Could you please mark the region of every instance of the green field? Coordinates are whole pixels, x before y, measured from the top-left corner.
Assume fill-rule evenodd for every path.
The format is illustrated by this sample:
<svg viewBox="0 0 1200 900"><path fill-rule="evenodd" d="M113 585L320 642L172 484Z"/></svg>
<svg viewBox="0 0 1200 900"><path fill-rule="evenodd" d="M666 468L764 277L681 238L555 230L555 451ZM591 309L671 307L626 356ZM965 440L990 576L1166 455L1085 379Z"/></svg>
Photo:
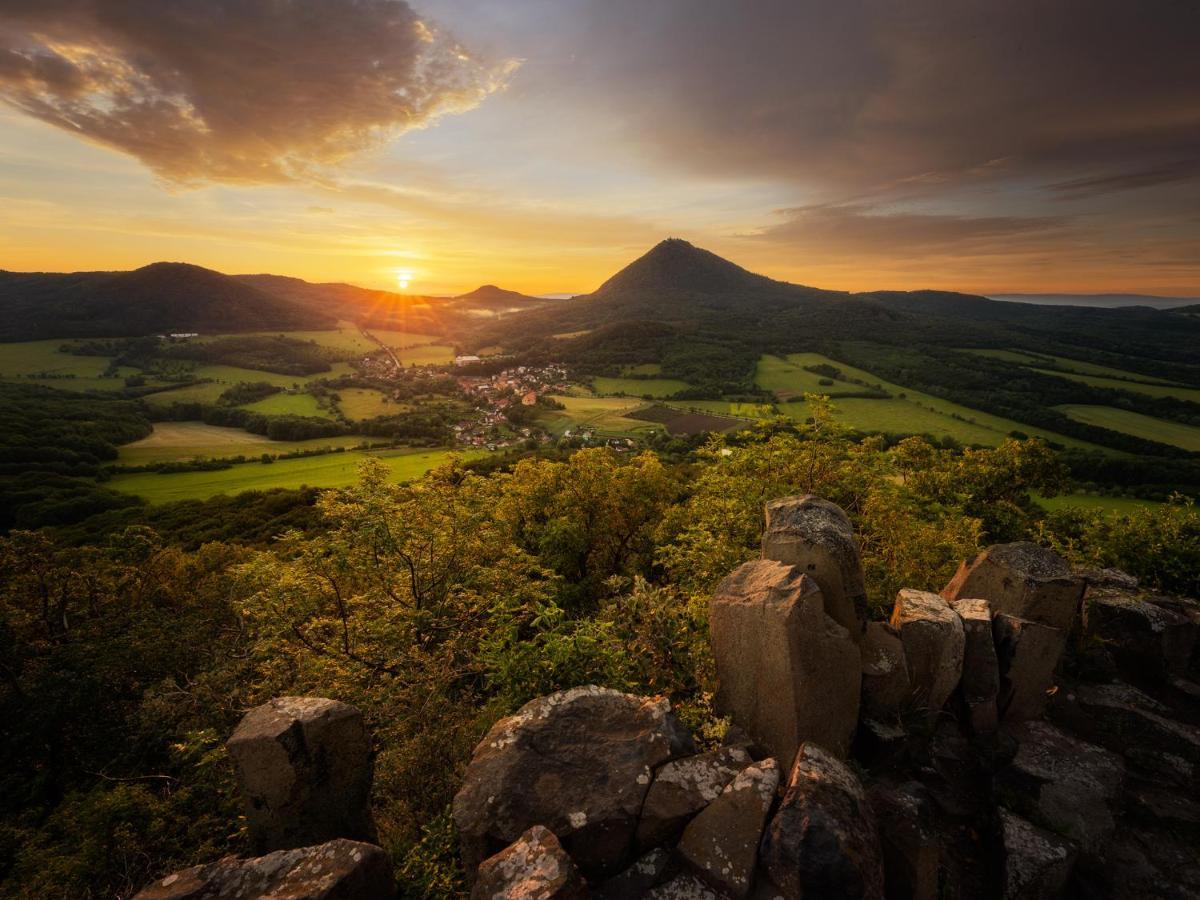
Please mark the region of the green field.
<svg viewBox="0 0 1200 900"><path fill-rule="evenodd" d="M1034 371L1075 381L1096 387L1120 390L1152 397L1170 397L1200 403L1200 389L1162 384L1155 384L1052 370L1033 368Z"/></svg>
<svg viewBox="0 0 1200 900"><path fill-rule="evenodd" d="M194 377L213 379L209 382L157 393L145 397L146 402L156 405L168 405L174 402L194 402L215 403L224 391L235 384L263 382L287 389L324 378L334 378L355 373L353 367L347 362L333 363L330 371L306 376L288 375L223 365L208 365L198 366L189 373Z"/></svg>
<svg viewBox="0 0 1200 900"><path fill-rule="evenodd" d="M1089 494L1068 494L1049 498L1034 494L1035 501L1049 512L1067 509L1097 510L1119 514L1131 513L1140 509L1157 507L1164 505L1157 501L1120 497L1113 497Z"/></svg>
<svg viewBox="0 0 1200 900"><path fill-rule="evenodd" d="M338 389L340 409L348 420L357 421L387 415L395 415L410 408L407 404L391 402L382 392L370 389L352 388Z"/></svg>
<svg viewBox="0 0 1200 900"><path fill-rule="evenodd" d="M1112 407L1088 405L1068 405L1054 407L1077 421L1196 452L1200 450L1200 428Z"/></svg>
<svg viewBox="0 0 1200 900"><path fill-rule="evenodd" d="M892 395L887 399L833 397L836 419L861 431L897 434L930 434L938 437L949 436L965 444L1000 445L1014 430L1062 445L1111 452L1097 445L973 409L886 381L868 372L815 353L790 354L785 360L796 368L823 363L837 367L846 377L858 379L870 386L877 386ZM781 412L801 421L809 415L807 405L800 400L779 404Z"/></svg>
<svg viewBox="0 0 1200 900"><path fill-rule="evenodd" d="M694 410L717 415L726 415L746 419L769 419L781 414L775 405L721 400L687 400L670 402L669 405L675 408L686 410Z"/></svg>
<svg viewBox="0 0 1200 900"><path fill-rule="evenodd" d="M858 393L867 389L862 386L834 380L832 384L822 385L821 380L831 380L808 371L803 367L825 363L834 365L848 375L852 375L852 371L838 363L834 363L826 357L813 353L791 354L785 358L769 355L763 356L757 363L755 383L758 387L773 392L781 402L801 398L804 393L824 394L833 397L850 393Z"/></svg>
<svg viewBox="0 0 1200 900"><path fill-rule="evenodd" d="M547 410L539 413L539 424L556 437L561 437L566 430L585 426L595 431L599 437L634 437L663 429L659 425L626 417L624 413L647 406L646 402L636 398L606 398L590 396L585 397L561 395L554 395L553 399L564 405L565 410Z"/></svg>
<svg viewBox="0 0 1200 900"><path fill-rule="evenodd" d="M286 415L325 418L332 418L332 414L320 406L316 397L307 393L278 393L246 405L241 408L272 416L282 416Z"/></svg>
<svg viewBox="0 0 1200 900"><path fill-rule="evenodd" d="M152 434L142 440L120 447L117 463L124 466L137 466L165 462L183 461L201 458L226 458L240 455L257 456L265 452L275 454L329 447L352 447L374 439L359 435L319 438L301 441L277 441L238 429L209 425L202 422L162 422L154 425Z"/></svg>
<svg viewBox="0 0 1200 900"><path fill-rule="evenodd" d="M1154 397L1173 397L1200 403L1200 389L1171 383L1166 380L1130 371L1059 356L1034 354L1021 351L961 348L961 352L1012 362L1029 368L1042 374L1063 378L1096 387L1128 391ZM1052 363L1056 368L1047 368Z"/></svg>
<svg viewBox="0 0 1200 900"><path fill-rule="evenodd" d="M659 378L631 378L597 377L592 380L595 392L602 395L624 394L628 396L637 397L647 395L657 398L666 397L691 387L685 382L677 379Z"/></svg>
<svg viewBox="0 0 1200 900"><path fill-rule="evenodd" d="M327 488L346 486L357 482L359 464L369 457L381 460L388 468L394 481L409 481L454 458L475 458L482 454L478 451L462 453L446 450L387 450L371 452L354 451L278 461L270 464L256 462L240 464L224 470L165 474L143 473L115 476L105 484L114 489L144 497L149 503L156 504L189 499L204 499L220 494L234 494L246 491L307 486Z"/></svg>
<svg viewBox="0 0 1200 900"><path fill-rule="evenodd" d="M196 343L204 343L227 337L266 336L270 337L281 336L301 341L312 342L322 347L348 355L361 355L377 349L377 345L363 335L357 326L349 322L339 322L337 328L332 330L313 331L258 332L249 334L227 335L223 334L205 335L189 340Z"/></svg>
<svg viewBox="0 0 1200 900"><path fill-rule="evenodd" d="M97 390L119 391L125 387L123 379L128 376L139 374L140 370L130 367L120 367L117 377L101 377L110 362L110 357L82 356L59 352L59 348L70 341L58 340L0 343L0 380L42 385L68 390L80 391Z"/></svg>
<svg viewBox="0 0 1200 900"><path fill-rule="evenodd" d="M402 349L416 346L436 344L443 339L433 335L403 331L369 328L369 333L384 345L393 349Z"/></svg>
<svg viewBox="0 0 1200 900"><path fill-rule="evenodd" d="M401 364L405 366L416 365L446 365L453 362L455 357L455 351L453 347L445 345L419 345L394 351Z"/></svg>

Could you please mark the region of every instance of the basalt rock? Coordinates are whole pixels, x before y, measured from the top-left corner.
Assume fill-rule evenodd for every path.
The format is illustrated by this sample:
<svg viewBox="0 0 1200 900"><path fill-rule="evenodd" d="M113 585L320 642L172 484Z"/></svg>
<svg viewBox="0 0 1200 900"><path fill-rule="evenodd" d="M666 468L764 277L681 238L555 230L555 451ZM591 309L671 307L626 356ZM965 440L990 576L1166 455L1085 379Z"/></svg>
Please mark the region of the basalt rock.
<svg viewBox="0 0 1200 900"><path fill-rule="evenodd" d="M1088 636L1103 642L1112 656L1123 679L1151 688L1164 686L1171 678L1185 675L1190 667L1200 627L1185 615L1132 593L1106 589L1099 591L1089 591L1085 606L1085 631Z"/></svg>
<svg viewBox="0 0 1200 900"><path fill-rule="evenodd" d="M535 699L511 716L497 722L475 749L462 788L454 799L453 816L459 831L465 868L470 876L482 860L512 842L533 825L543 825L555 833L575 861L589 878L613 874L629 861L638 817L655 769L664 762L695 752L690 736L671 711L667 699L639 697L589 685Z"/></svg>
<svg viewBox="0 0 1200 900"><path fill-rule="evenodd" d="M1070 686L1055 695L1048 711L1050 718L1062 727L1125 756L1128 762L1152 778L1170 781L1170 768L1176 768L1189 778L1200 763L1200 728L1170 718L1168 707L1126 683L1098 685L1084 684ZM1151 769L1162 764L1162 769Z"/></svg>
<svg viewBox="0 0 1200 900"><path fill-rule="evenodd" d="M692 820L685 830L677 851L683 862L703 880L731 898L744 898L749 893L757 864L759 843L779 782L779 766L773 758L745 768L725 787L721 795Z"/></svg>
<svg viewBox="0 0 1200 900"><path fill-rule="evenodd" d="M993 620L993 632L1000 675L999 708L1001 716L1006 722L1017 722L1040 717L1045 709L1047 694L1053 683L1054 673L1064 648L1065 636L1059 629L1007 614L996 614Z"/></svg>
<svg viewBox="0 0 1200 900"><path fill-rule="evenodd" d="M1002 809L999 813L999 843L1002 854L1003 878L1001 893L1004 900L1049 900L1063 896L1077 858L1077 849L1073 843L1052 833L1039 828L1021 817Z"/></svg>
<svg viewBox="0 0 1200 900"><path fill-rule="evenodd" d="M472 900L581 900L589 895L584 879L553 833L541 826L534 826L526 831L510 846L483 862L479 867L471 896Z"/></svg>
<svg viewBox="0 0 1200 900"><path fill-rule="evenodd" d="M321 845L278 851L257 858L245 859L229 856L215 862L182 870L152 883L135 896L134 900L255 900L259 898L277 898L291 900L391 900L396 893L388 853L377 846L338 838Z"/></svg>
<svg viewBox="0 0 1200 900"><path fill-rule="evenodd" d="M993 545L962 564L954 577L941 593L949 602L965 598L981 598L987 600L994 614L1001 613L1026 619L1067 631L1071 628L1082 600L1085 584L1083 578L1073 572L1067 562L1051 551L1030 542Z"/></svg>
<svg viewBox="0 0 1200 900"><path fill-rule="evenodd" d="M816 581L822 592L827 613L848 631L856 642L861 640L867 621L867 609L864 576L858 547L850 521L843 510L835 504L814 495L780 498L767 503L765 509L766 524L762 540L762 558L796 566Z"/></svg>
<svg viewBox="0 0 1200 900"><path fill-rule="evenodd" d="M682 831L688 820L718 798L735 776L753 762L744 747L731 746L666 763L658 769L643 805L636 835L639 847L652 847L673 841Z"/></svg>
<svg viewBox="0 0 1200 900"><path fill-rule="evenodd" d="M897 595L891 619L891 626L901 637L916 706L933 711L940 710L959 683L962 672L965 644L964 628L960 616L937 594L903 588Z"/></svg>
<svg viewBox="0 0 1200 900"><path fill-rule="evenodd" d="M861 663L858 645L845 629L826 614L822 594L816 582L796 567L765 560L743 564L719 584L710 605L710 626L718 680L716 709L730 716L777 759L789 762L803 740L819 741L839 755L847 753L857 723L861 684Z"/></svg>
<svg viewBox="0 0 1200 900"><path fill-rule="evenodd" d="M657 848L644 855L623 872L609 879L592 891L592 897L596 900L632 900L643 897L655 887L669 880L676 874L678 867L669 851L662 848Z"/></svg>
<svg viewBox="0 0 1200 900"><path fill-rule="evenodd" d="M994 642L990 609L986 600L962 599L952 604L963 623L965 639L964 659L960 688L972 731L977 734L989 734L998 728L998 714L999 670Z"/></svg>
<svg viewBox="0 0 1200 900"><path fill-rule="evenodd" d="M226 744L241 786L252 845L256 852L315 845L337 838L374 840L369 801L373 772L371 741L358 708L333 700L309 697L280 697L247 712Z"/></svg>
<svg viewBox="0 0 1200 900"><path fill-rule="evenodd" d="M996 785L1001 802L1038 825L1075 841L1086 851L1097 853L1116 826L1126 768L1120 756L1099 746L1082 741L1043 721L1029 721L1011 728L1010 732L1019 742L1017 753L1010 764L996 776Z"/></svg>
<svg viewBox="0 0 1200 900"><path fill-rule="evenodd" d="M860 782L845 764L812 742L804 744L795 760L780 807L768 825L761 852L761 860L772 881L786 900L837 898L878 900L884 896L882 857L874 815Z"/></svg>
<svg viewBox="0 0 1200 900"><path fill-rule="evenodd" d="M695 875L685 873L676 876L662 885L656 887L646 894L644 900L727 900L723 896Z"/></svg>
<svg viewBox="0 0 1200 900"><path fill-rule="evenodd" d="M910 680L903 642L888 623L873 621L868 623L861 649L862 655L862 699L861 704L864 715L887 721L896 720L913 700Z"/></svg>
<svg viewBox="0 0 1200 900"><path fill-rule="evenodd" d="M934 808L925 788L916 781L897 784L877 783L868 788L867 797L877 822L884 863L886 894L889 900L937 900L939 893L940 846Z"/></svg>

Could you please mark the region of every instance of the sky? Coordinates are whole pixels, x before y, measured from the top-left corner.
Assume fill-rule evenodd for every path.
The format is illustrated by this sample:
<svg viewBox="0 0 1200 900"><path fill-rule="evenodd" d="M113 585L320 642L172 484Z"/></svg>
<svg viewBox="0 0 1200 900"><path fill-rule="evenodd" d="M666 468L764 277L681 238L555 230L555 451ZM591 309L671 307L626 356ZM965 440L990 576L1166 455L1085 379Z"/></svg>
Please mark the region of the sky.
<svg viewBox="0 0 1200 900"><path fill-rule="evenodd" d="M1200 296L1200 4L1188 0L403 0L0 0L0 268L21 271L124 270L160 260L188 261L230 273L267 272L430 294L454 294L488 282L530 293L585 293L664 237L681 237L772 277L827 288L854 290L937 288L982 293L1115 291Z"/></svg>

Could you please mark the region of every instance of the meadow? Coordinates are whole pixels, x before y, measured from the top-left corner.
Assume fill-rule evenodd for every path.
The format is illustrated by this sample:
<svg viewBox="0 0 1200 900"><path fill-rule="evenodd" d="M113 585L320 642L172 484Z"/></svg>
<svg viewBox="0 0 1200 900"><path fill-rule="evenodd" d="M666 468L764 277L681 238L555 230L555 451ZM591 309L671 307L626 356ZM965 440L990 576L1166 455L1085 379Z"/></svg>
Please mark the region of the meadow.
<svg viewBox="0 0 1200 900"><path fill-rule="evenodd" d="M663 426L627 417L627 413L647 406L646 401L636 398L554 395L550 398L564 406L563 410L544 410L539 413L538 423L555 437L561 437L567 429L574 431L582 427L591 428L599 437L639 437L655 431L662 430Z"/></svg>
<svg viewBox="0 0 1200 900"><path fill-rule="evenodd" d="M337 391L339 398L338 405L345 418L351 421L359 421L385 415L395 415L410 409L409 405L390 401L388 397L378 390L358 388L342 388Z"/></svg>
<svg viewBox="0 0 1200 900"><path fill-rule="evenodd" d="M153 433L146 438L120 447L117 464L123 466L139 466L157 463L234 457L239 455L256 456L266 453L276 454L330 447L352 447L373 439L358 435L339 436L297 441L277 441L238 429L211 425L201 422L162 422L154 424Z"/></svg>
<svg viewBox="0 0 1200 900"><path fill-rule="evenodd" d="M357 482L359 465L369 457L382 461L396 482L409 481L455 458L468 459L480 457L482 451L458 452L447 450L348 451L309 457L281 460L271 463L251 462L235 465L228 469L164 474L140 473L114 476L105 484L113 489L140 496L153 505L181 500L204 499L220 494L234 494L246 491L307 486L325 488L345 487Z"/></svg>
<svg viewBox="0 0 1200 900"><path fill-rule="evenodd" d="M242 408L267 415L276 416L288 415L323 418L333 418L331 411L321 407L316 397L308 393L284 393L274 394L253 403L243 405Z"/></svg>
<svg viewBox="0 0 1200 900"><path fill-rule="evenodd" d="M1170 421L1115 407L1070 404L1054 407L1071 418L1084 423L1097 426L1174 446L1193 452L1200 452L1200 427Z"/></svg>
<svg viewBox="0 0 1200 900"><path fill-rule="evenodd" d="M598 395L624 395L634 397L650 396L656 398L663 398L687 389L689 385L685 382L677 379L663 378L601 377L594 377L592 384L593 388Z"/></svg>

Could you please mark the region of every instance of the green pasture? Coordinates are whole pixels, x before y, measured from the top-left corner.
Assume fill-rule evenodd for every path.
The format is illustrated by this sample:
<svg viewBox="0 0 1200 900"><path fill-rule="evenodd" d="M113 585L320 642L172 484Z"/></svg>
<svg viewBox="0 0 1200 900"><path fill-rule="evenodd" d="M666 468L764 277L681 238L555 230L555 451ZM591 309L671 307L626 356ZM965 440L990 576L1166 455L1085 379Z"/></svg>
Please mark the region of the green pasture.
<svg viewBox="0 0 1200 900"><path fill-rule="evenodd" d="M539 424L556 437L560 437L567 429L590 428L602 437L636 437L662 430L661 425L626 417L625 413L647 406L646 401L635 398L554 395L553 399L564 405L564 410L544 410L539 413Z"/></svg>
<svg viewBox="0 0 1200 900"><path fill-rule="evenodd" d="M338 404L345 417L353 422L387 415L395 415L412 408L406 404L391 402L382 392L370 389L350 388L338 389L339 400Z"/></svg>
<svg viewBox="0 0 1200 900"><path fill-rule="evenodd" d="M330 411L321 407L313 395L306 393L278 393L244 406L241 408L272 416L283 416L288 415L309 417L332 418Z"/></svg>
<svg viewBox="0 0 1200 900"><path fill-rule="evenodd" d="M1200 403L1200 389L1169 385L1164 383L1155 384L1105 377L1086 375L1077 373L1035 368L1034 371L1071 380L1096 387L1120 390L1156 398L1168 397Z"/></svg>
<svg viewBox="0 0 1200 900"><path fill-rule="evenodd" d="M446 365L453 362L456 354L453 347L445 345L417 345L393 351L403 366Z"/></svg>
<svg viewBox="0 0 1200 900"><path fill-rule="evenodd" d="M240 455L257 456L266 453L276 454L329 447L352 447L362 443L378 440L359 435L318 438L300 441L277 441L239 429L216 426L200 422L163 422L154 424L152 434L141 440L120 447L117 463L124 466L135 466L200 459L226 458Z"/></svg>
<svg viewBox="0 0 1200 900"><path fill-rule="evenodd" d="M1077 421L1196 452L1200 452L1200 427L1193 426L1162 419L1123 409L1104 406L1068 404L1054 407Z"/></svg>
<svg viewBox="0 0 1200 900"><path fill-rule="evenodd" d="M593 381L593 387L596 393L603 395L623 394L635 397L647 395L657 398L666 397L691 387L685 382L677 379L657 378L595 377Z"/></svg>

